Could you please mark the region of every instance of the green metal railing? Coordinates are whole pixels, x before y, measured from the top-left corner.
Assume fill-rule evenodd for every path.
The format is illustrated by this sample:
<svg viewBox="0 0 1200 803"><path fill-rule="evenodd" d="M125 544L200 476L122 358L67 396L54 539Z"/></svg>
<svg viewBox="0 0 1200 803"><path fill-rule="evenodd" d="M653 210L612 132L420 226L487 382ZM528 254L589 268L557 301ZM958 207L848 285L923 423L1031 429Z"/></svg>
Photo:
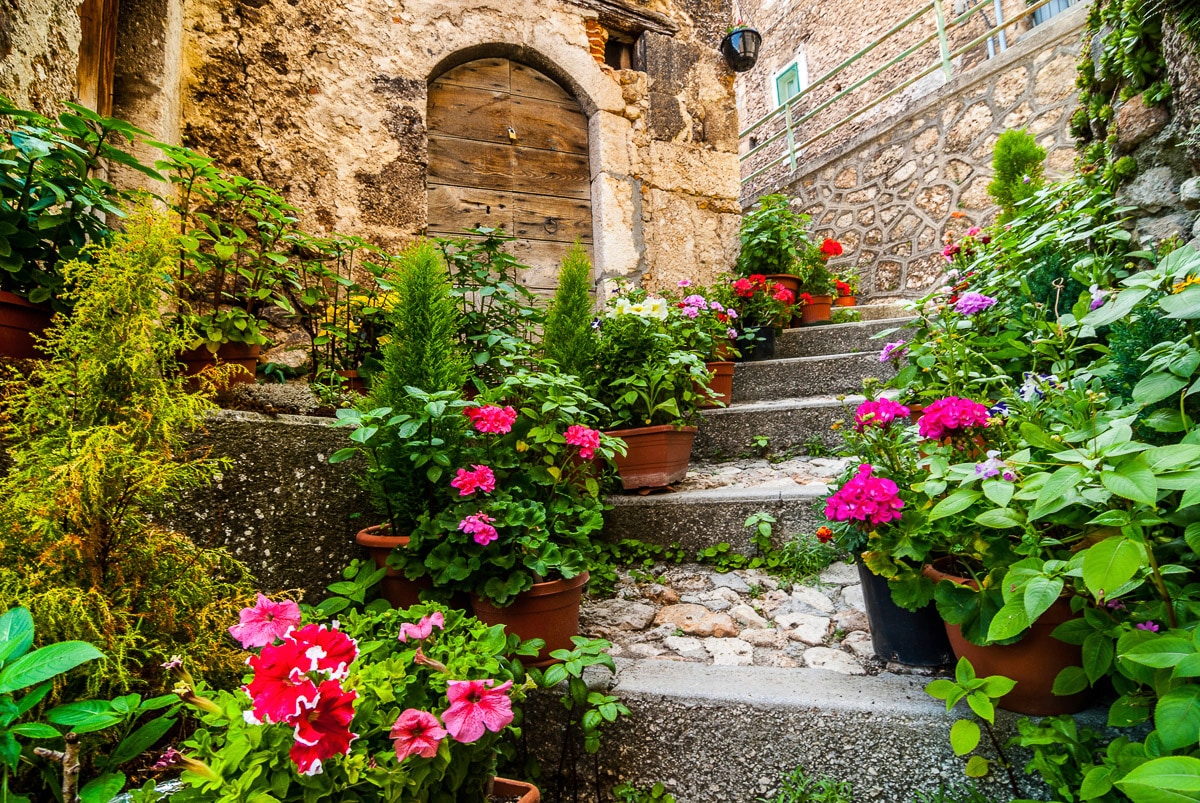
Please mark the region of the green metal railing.
<svg viewBox="0 0 1200 803"><path fill-rule="evenodd" d="M941 0L932 0L868 45L826 73L780 106L741 132L738 138L743 139L772 124L782 122L781 127L739 157L743 164L767 149L782 143L785 152L742 178L743 185L787 161L791 174L797 170L797 154L940 69L948 82L954 75L953 60L986 42L992 51L990 39L998 39L1002 51L1005 47L1005 31L1055 0L1039 0L1029 4L1026 9L953 50L950 46L950 34L988 6L972 7L953 19L946 20ZM799 128L822 112L862 87L890 68L903 62L934 41L938 43L939 57L934 63L845 115L815 135L801 141ZM934 30L868 74L798 116L794 109L844 71L880 45L924 19L932 11L934 18Z"/></svg>

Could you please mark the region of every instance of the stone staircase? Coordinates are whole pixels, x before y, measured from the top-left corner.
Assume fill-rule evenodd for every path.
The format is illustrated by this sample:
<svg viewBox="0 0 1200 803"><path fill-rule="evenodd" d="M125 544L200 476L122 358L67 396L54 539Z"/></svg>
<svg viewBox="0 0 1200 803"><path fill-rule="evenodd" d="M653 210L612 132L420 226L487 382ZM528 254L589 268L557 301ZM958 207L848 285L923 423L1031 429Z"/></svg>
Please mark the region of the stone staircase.
<svg viewBox="0 0 1200 803"><path fill-rule="evenodd" d="M948 731L955 718L922 691L928 678L891 672L871 655L868 644L853 645L868 673L852 660L844 671L815 668L809 652L802 653L804 666L724 665L713 639L683 639L678 631L664 642L706 642L711 658L647 648L638 659L618 658L618 673L607 682L634 714L609 727L595 772L647 788L661 780L680 803L772 799L781 775L801 765L811 775L828 775L854 783L856 801L908 802L914 789L935 790L940 783L962 783L962 762L949 749ZM775 539L818 527L818 508L845 461L811 455L835 447L841 439L829 424L846 417L857 400L836 398L860 390L863 378L889 376L877 356L884 342L872 337L906 323L894 308L864 322L788 331L778 340L776 360L738 364L734 378L734 402L728 409L705 411L693 454L693 468L675 493L614 497L604 536L684 547L688 554L724 541L740 552L751 549L745 518L763 510L776 517ZM766 436L770 454L808 454L792 463L807 470L776 477L764 470L757 436ZM546 709L547 723L538 720L536 705L526 729L534 742L557 746L552 705ZM727 587L684 596L682 601L730 599ZM856 586L825 589L841 605ZM852 642L829 638L832 647L848 651ZM1006 800L1000 785L984 784L999 800ZM654 608L629 595L629 608ZM792 589L793 601L813 591ZM642 611L648 628L654 613ZM753 627L785 627L777 621ZM597 622L585 607L584 621ZM775 645L788 643L781 632Z"/></svg>

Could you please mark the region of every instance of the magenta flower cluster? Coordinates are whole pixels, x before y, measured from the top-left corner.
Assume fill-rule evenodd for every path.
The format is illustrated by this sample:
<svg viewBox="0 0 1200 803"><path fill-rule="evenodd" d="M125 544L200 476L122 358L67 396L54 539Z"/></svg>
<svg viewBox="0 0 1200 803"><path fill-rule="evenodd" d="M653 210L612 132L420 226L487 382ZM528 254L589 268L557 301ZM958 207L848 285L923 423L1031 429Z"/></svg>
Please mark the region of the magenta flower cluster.
<svg viewBox="0 0 1200 803"><path fill-rule="evenodd" d="M977 292L969 292L962 295L954 305L954 310L960 314L970 316L988 309L997 303L996 299Z"/></svg>
<svg viewBox="0 0 1200 803"><path fill-rule="evenodd" d="M986 405L964 398L951 396L935 401L926 408L918 423L919 434L923 437L939 441L948 434L954 434L973 427L986 427L989 415Z"/></svg>
<svg viewBox="0 0 1200 803"><path fill-rule="evenodd" d="M860 465L856 475L845 483L827 499L824 513L826 518L832 521L843 522L852 520L865 522L873 527L900 519L904 503L899 497L897 484L888 478L873 476L874 467L865 463Z"/></svg>
<svg viewBox="0 0 1200 803"><path fill-rule="evenodd" d="M868 427L885 428L897 419L908 419L912 411L907 407L889 399L880 399L876 401L866 401L859 405L855 412L854 427L857 432L862 432Z"/></svg>

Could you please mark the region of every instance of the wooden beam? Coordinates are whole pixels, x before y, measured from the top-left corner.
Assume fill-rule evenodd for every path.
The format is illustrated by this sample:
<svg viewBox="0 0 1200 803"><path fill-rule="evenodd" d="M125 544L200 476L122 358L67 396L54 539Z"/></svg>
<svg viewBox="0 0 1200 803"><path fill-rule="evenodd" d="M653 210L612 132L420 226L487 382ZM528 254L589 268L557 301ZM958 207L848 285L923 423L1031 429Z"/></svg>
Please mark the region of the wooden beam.
<svg viewBox="0 0 1200 803"><path fill-rule="evenodd" d="M679 30L678 24L668 16L660 13L634 8L619 0L568 0L571 4L598 12L599 21L605 26L624 31L648 31L673 37Z"/></svg>

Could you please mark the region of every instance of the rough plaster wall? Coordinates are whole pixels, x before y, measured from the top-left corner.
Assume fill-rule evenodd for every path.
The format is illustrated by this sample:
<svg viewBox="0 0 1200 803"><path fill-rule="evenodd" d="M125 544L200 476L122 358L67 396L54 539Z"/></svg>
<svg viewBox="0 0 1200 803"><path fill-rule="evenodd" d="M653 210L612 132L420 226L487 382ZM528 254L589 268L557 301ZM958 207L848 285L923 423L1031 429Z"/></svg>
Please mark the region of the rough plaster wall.
<svg viewBox="0 0 1200 803"><path fill-rule="evenodd" d="M426 91L428 79L465 50L474 58L500 55L533 64L574 92L590 119L597 271L601 278L668 279L685 273L702 279L732 264L737 219L736 126L731 76L716 51L717 33L728 17L728 0L658 0L638 7L670 14L681 30L674 39L648 34L649 75L603 68L590 53L586 20L596 15L569 3L550 0L469 2L422 0L330 3L323 0L243 0L238 4L201 0L186 5L184 59L183 140L234 169L281 187L312 229L358 234L384 246L401 247L421 232L426 222ZM680 178L685 163L698 175Z"/></svg>
<svg viewBox="0 0 1200 803"><path fill-rule="evenodd" d="M994 219L995 209L985 190L992 177L991 162L994 143L1002 131L1026 126L1048 152L1047 173L1052 177L1069 173L1075 156L1067 122L1076 102L1074 80L1085 7L1069 10L1053 25L1041 29L1003 56L980 64L901 116L876 127L847 144L845 149L789 178L784 170L775 180L755 187L751 197L776 189L793 197L793 207L812 215L817 235L839 238L846 250L839 264L859 266L864 296L874 297L919 296L936 284L946 264L940 253L944 236L959 236L970 225L984 225Z"/></svg>
<svg viewBox="0 0 1200 803"><path fill-rule="evenodd" d="M80 38L80 24L77 10L80 0L22 0L0 6L0 92L21 108L33 109L49 116L57 115L62 109L58 102L74 98Z"/></svg>

